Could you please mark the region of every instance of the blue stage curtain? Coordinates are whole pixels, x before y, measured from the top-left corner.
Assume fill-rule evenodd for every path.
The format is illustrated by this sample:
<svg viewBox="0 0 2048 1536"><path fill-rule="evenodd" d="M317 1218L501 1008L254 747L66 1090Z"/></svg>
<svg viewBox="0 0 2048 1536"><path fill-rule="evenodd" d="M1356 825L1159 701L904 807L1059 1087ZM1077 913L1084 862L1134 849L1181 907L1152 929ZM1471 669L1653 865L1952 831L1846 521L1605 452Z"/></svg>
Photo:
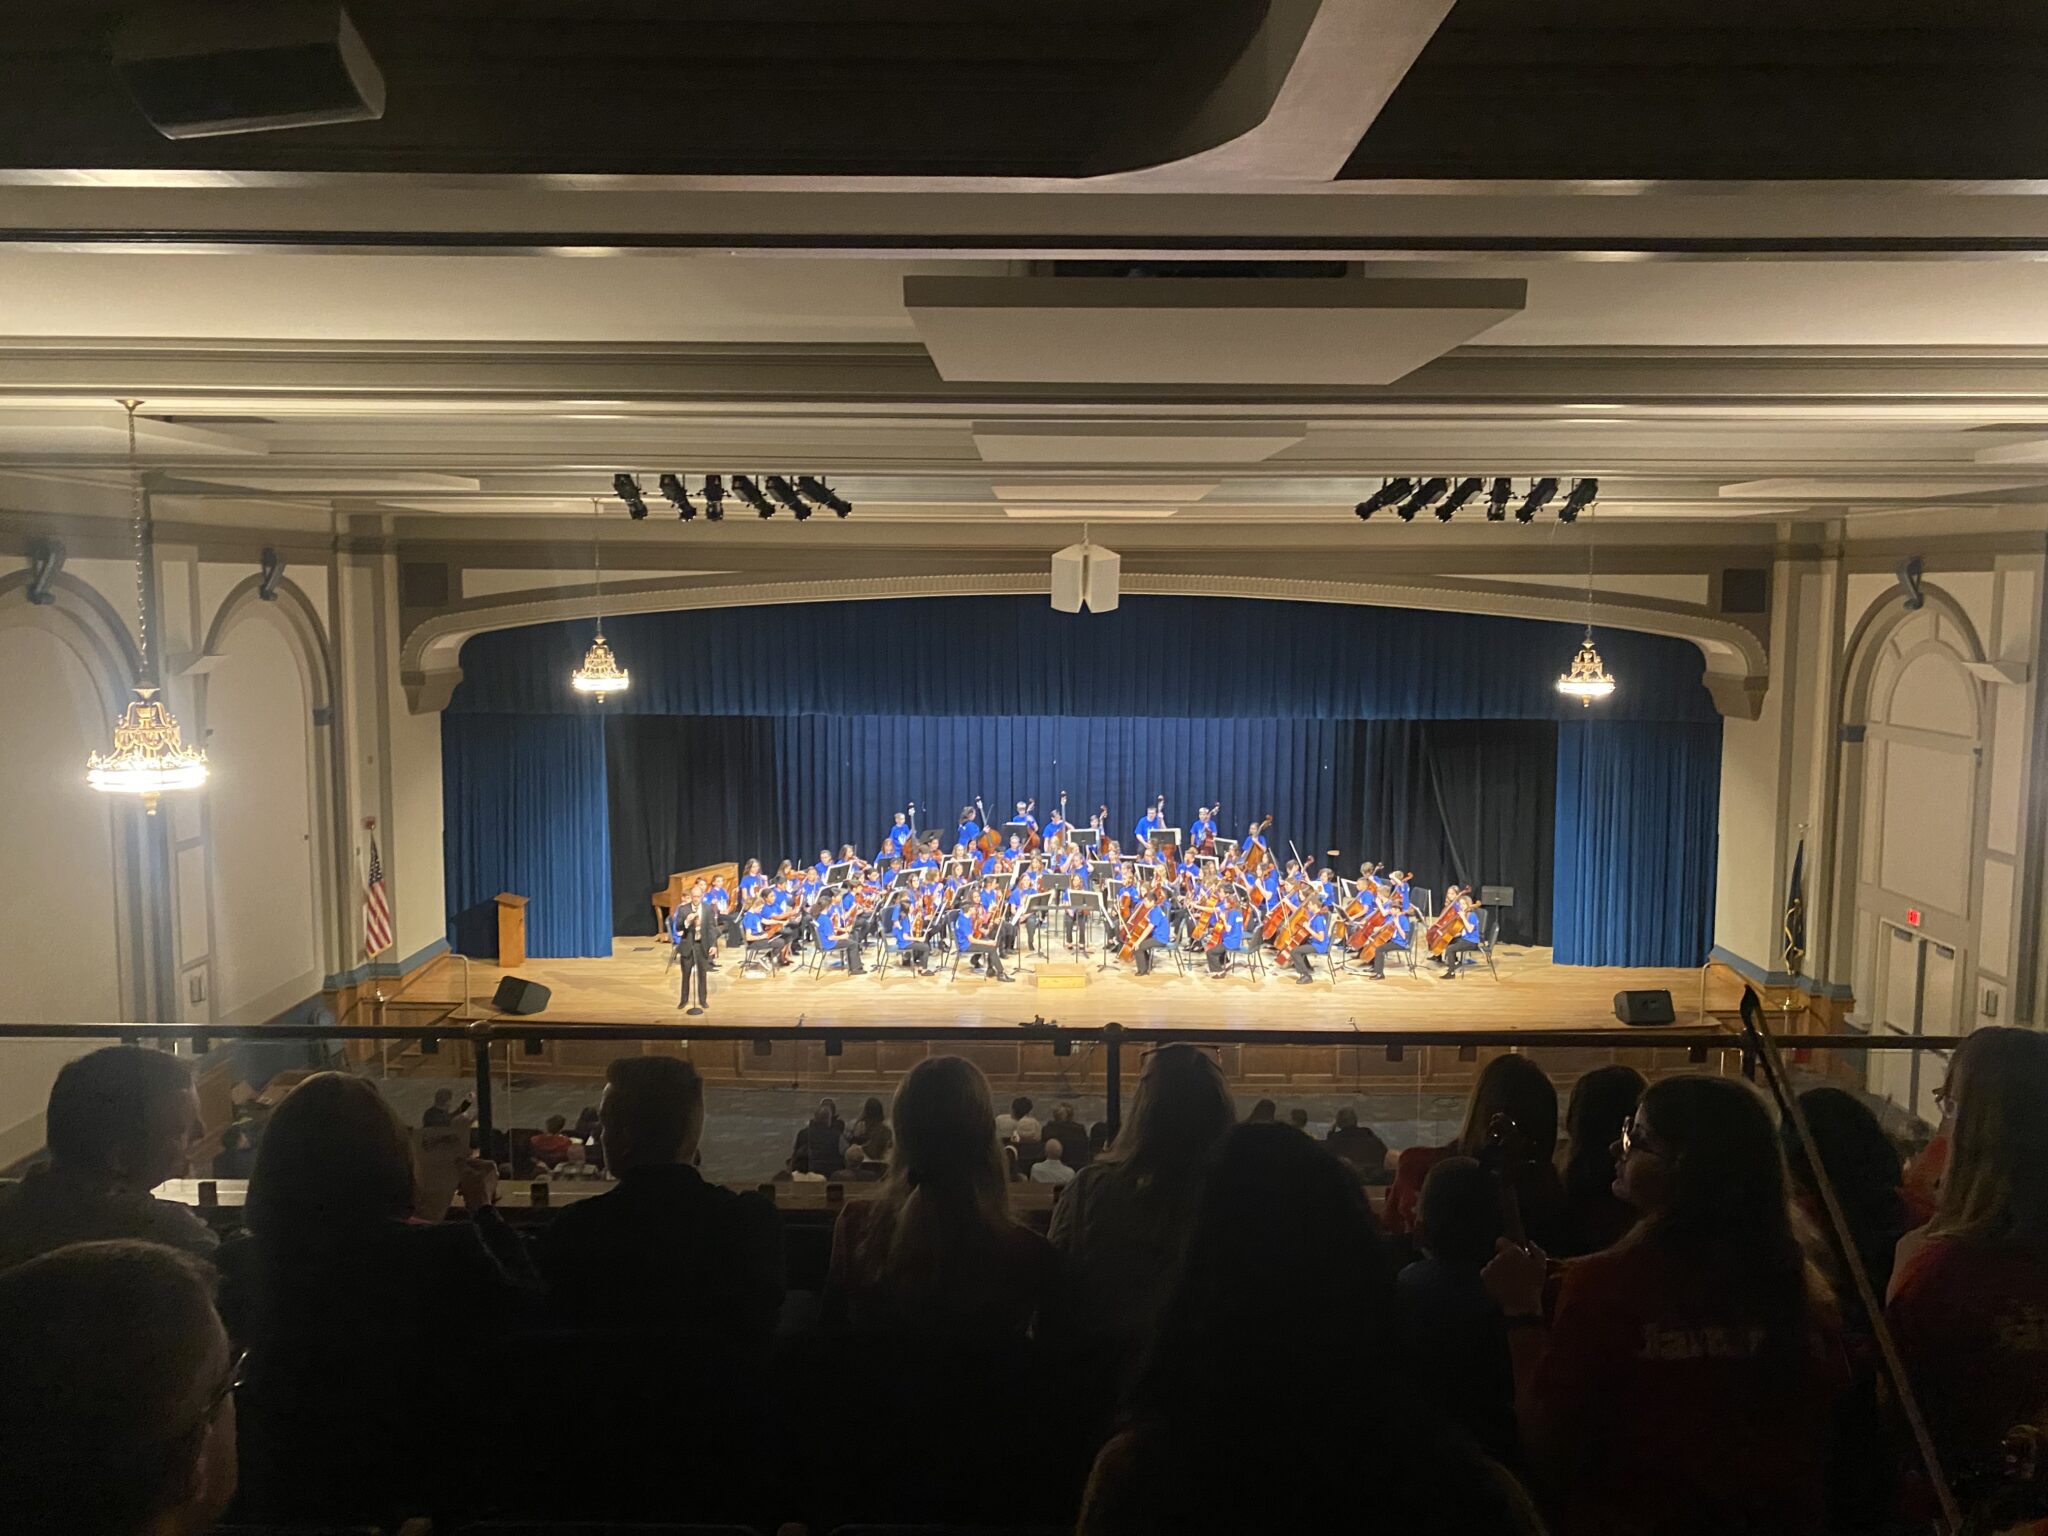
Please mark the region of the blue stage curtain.
<svg viewBox="0 0 2048 1536"><path fill-rule="evenodd" d="M1559 727L1555 841L1554 958L1564 964L1631 966L1694 966L1704 963L1711 942L1716 873L1721 734L1718 723L1578 721Z"/></svg>
<svg viewBox="0 0 2048 1536"><path fill-rule="evenodd" d="M1320 859L1324 849L1356 845L1352 723L1309 719L796 716L775 720L777 783L786 853L806 860L849 839L870 857L908 797L917 799L920 830L937 830L950 847L959 811L981 793L996 824L1009 818L1016 800L1035 798L1041 823L1067 787L1069 820L1083 826L1099 802L1111 806L1113 832L1127 847L1142 810L1161 792L1167 796L1170 825L1187 827L1197 805L1224 798L1222 824L1230 835L1241 834L1247 822L1271 811L1283 855L1290 837L1308 858Z"/></svg>
<svg viewBox="0 0 2048 1536"><path fill-rule="evenodd" d="M603 722L595 716L530 717L444 714L443 722L444 854L450 942L460 953L496 955L493 898L503 890L527 896L527 952L534 957L609 956L612 952L612 901Z"/></svg>
<svg viewBox="0 0 2048 1536"><path fill-rule="evenodd" d="M1309 718L1327 720L1559 720L1577 708L1553 687L1581 640L1576 626L1529 620L1300 602L1134 596L1110 614L1059 615L1039 596L852 601L623 616L606 621L609 637L634 685L609 708L626 714L1203 718ZM567 714L590 708L570 691L567 679L590 641L587 621L491 632L467 643L451 712ZM1602 629L1598 645L1623 685L1602 708L1607 718L1706 721L1716 718L1697 648L1677 639Z"/></svg>

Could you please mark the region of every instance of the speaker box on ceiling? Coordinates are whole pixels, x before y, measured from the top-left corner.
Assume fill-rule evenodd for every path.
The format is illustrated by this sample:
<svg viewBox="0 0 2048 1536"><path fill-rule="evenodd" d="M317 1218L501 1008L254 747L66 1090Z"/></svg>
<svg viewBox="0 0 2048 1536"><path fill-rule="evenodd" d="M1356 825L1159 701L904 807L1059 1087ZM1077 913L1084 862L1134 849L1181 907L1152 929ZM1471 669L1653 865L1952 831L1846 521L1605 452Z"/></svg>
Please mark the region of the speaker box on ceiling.
<svg viewBox="0 0 2048 1536"><path fill-rule="evenodd" d="M1120 596L1120 555L1091 545L1087 567L1085 593L1087 607L1093 612L1104 613L1116 610Z"/></svg>
<svg viewBox="0 0 2048 1536"><path fill-rule="evenodd" d="M1055 552L1051 558L1051 605L1054 610L1065 613L1079 613L1082 609L1083 587L1086 575L1085 547L1077 545Z"/></svg>
<svg viewBox="0 0 2048 1536"><path fill-rule="evenodd" d="M382 118L385 99L384 78L342 6L334 0L269 0L263 5L222 3L218 0L180 0L137 8L113 33L113 64L146 118L162 136L175 140Z"/></svg>
<svg viewBox="0 0 2048 1536"><path fill-rule="evenodd" d="M541 1013L551 999L551 989L541 983L512 975L506 975L501 980L492 998L493 1012L504 1015L529 1015Z"/></svg>
<svg viewBox="0 0 2048 1536"><path fill-rule="evenodd" d="M1675 1016L1672 995L1669 990L1625 990L1614 995L1614 1012L1617 1019L1624 1024L1635 1026L1657 1026L1674 1024Z"/></svg>

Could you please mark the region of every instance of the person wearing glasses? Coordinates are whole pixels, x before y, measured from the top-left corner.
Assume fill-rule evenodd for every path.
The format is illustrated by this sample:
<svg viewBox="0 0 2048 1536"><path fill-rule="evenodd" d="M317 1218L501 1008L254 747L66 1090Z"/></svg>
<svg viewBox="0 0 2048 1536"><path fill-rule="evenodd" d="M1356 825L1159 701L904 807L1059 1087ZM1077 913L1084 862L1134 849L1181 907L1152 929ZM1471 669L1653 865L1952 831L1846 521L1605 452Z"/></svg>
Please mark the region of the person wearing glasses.
<svg viewBox="0 0 2048 1536"><path fill-rule="evenodd" d="M77 1244L27 1261L0 1275L0 1445L0 1528L15 1536L196 1536L211 1528L235 1494L237 1477L236 1393L241 1367L214 1307L214 1271L200 1260L154 1243L122 1240Z"/></svg>
<svg viewBox="0 0 2048 1536"><path fill-rule="evenodd" d="M1538 1246L1503 1240L1483 1276L1510 1330L1523 1438L1536 1476L1559 1495L1551 1528L1560 1536L1659 1531L1809 1532L1829 1529L1825 1479L1833 1414L1849 1377L1840 1324L1830 1287L1800 1243L1772 1113L1758 1094L1741 1080L1688 1074L1651 1085L1621 1130L1615 1191L1638 1212L1638 1224L1608 1250L1566 1263L1548 1313L1549 1258Z"/></svg>

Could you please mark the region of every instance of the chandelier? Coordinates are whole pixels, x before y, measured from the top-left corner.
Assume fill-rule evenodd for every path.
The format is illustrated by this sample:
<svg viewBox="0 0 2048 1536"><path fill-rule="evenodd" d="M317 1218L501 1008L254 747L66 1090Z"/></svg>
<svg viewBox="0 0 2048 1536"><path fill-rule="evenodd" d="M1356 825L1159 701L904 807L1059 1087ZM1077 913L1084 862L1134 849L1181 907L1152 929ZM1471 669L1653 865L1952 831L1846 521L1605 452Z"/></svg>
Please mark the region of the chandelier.
<svg viewBox="0 0 2048 1536"><path fill-rule="evenodd" d="M162 699L150 652L150 585L148 568L153 536L137 463L135 416L140 400L121 400L127 414L127 446L131 479L139 636L139 677L121 720L115 726L112 752L89 754L87 782L96 791L139 796L146 813L154 816L161 793L202 787L209 772L204 750L183 745L176 719Z"/></svg>
<svg viewBox="0 0 2048 1536"><path fill-rule="evenodd" d="M1614 692L1617 683L1607 672L1593 640L1590 625L1584 639L1567 672L1558 678L1556 686L1560 693L1577 698L1587 708L1596 699L1606 698Z"/></svg>
<svg viewBox="0 0 2048 1536"><path fill-rule="evenodd" d="M1593 640L1594 565L1595 545L1589 527L1588 540L1588 568L1586 592L1586 624L1584 638L1567 671L1556 680L1557 691L1568 697L1577 698L1586 709L1594 700L1612 696L1618 683L1607 671ZM1579 498L1579 488L1574 487L1573 499Z"/></svg>
<svg viewBox="0 0 2048 1536"><path fill-rule="evenodd" d="M629 684L629 673L619 665L602 631L602 604L601 571L598 540L593 534L593 570L599 610L594 639L585 656L583 665L572 674L572 687L578 692L593 696L601 703L612 693L627 691ZM599 499L592 498L594 516L602 517L602 504Z"/></svg>

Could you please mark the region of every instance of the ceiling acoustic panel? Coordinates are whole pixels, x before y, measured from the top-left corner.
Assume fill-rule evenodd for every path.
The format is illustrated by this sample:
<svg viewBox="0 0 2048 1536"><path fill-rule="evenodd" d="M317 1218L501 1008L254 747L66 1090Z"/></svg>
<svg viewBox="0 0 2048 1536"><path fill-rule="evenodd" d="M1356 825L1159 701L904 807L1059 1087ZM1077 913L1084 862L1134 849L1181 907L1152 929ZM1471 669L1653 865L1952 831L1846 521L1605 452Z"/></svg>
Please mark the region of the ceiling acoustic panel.
<svg viewBox="0 0 2048 1536"><path fill-rule="evenodd" d="M1521 311L1527 283L1515 278L968 277L906 276L904 304L937 370L947 381L1047 384L1237 385L1355 387L1389 384Z"/></svg>
<svg viewBox="0 0 2048 1536"><path fill-rule="evenodd" d="M1239 418L1228 422L976 422L972 437L982 460L990 464L1119 466L1136 470L1159 465L1218 465L1259 463L1304 441L1308 431L1303 424Z"/></svg>

